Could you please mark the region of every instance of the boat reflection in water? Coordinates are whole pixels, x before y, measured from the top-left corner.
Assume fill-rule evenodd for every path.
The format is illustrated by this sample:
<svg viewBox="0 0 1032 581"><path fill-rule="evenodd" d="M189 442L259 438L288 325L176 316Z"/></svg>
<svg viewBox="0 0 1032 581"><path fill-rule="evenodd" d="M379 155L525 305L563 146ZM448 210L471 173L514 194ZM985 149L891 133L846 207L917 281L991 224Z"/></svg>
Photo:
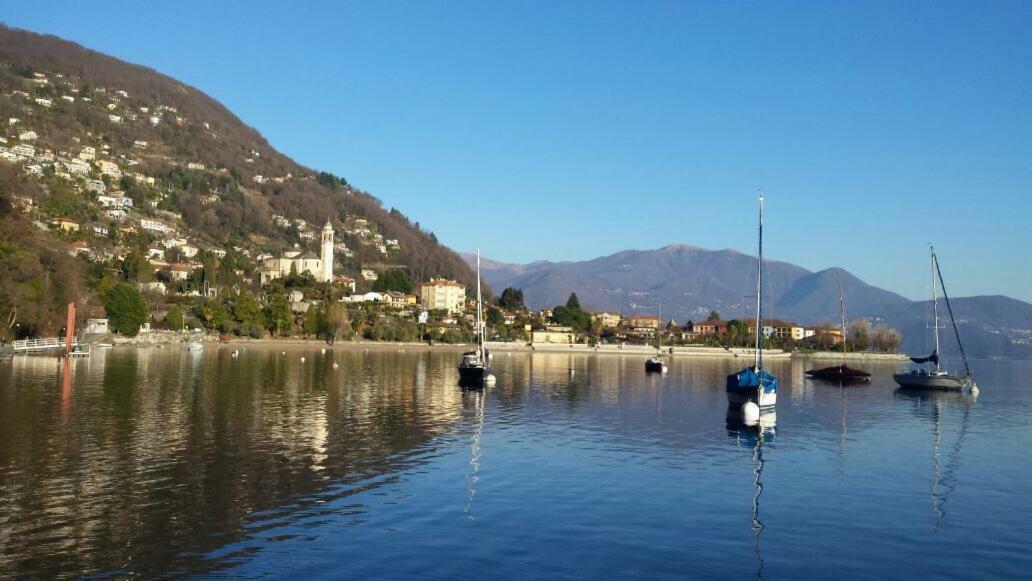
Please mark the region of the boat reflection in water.
<svg viewBox="0 0 1032 581"><path fill-rule="evenodd" d="M763 492L764 446L773 443L776 435L776 414L773 410L761 412L758 419L743 416L741 405L728 404L726 416L726 425L729 437L734 438L738 446L751 451L754 492L752 499L752 528L754 536L754 555L757 562L757 579L763 579L764 564L760 544L762 532L765 528L760 516L760 500Z"/></svg>
<svg viewBox="0 0 1032 581"><path fill-rule="evenodd" d="M977 393L963 394L959 392L940 392L900 387L894 392L898 398L913 400L915 404L915 414L922 416L930 414L933 421L931 456L931 481L929 490L933 521L930 527L932 533L937 533L943 526L946 515L946 505L950 495L956 488L956 473L959 467L963 442L968 428L971 406L977 398ZM944 435L944 420L950 407L962 406L960 424L956 435L944 456L942 450Z"/></svg>
<svg viewBox="0 0 1032 581"><path fill-rule="evenodd" d="M464 512L469 520L475 520L472 510L473 501L476 495L476 487L480 479L481 435L484 424L484 415L486 392L481 389L463 389L462 404L464 412L472 414L472 429L470 439L470 459L466 475L467 491L467 499Z"/></svg>

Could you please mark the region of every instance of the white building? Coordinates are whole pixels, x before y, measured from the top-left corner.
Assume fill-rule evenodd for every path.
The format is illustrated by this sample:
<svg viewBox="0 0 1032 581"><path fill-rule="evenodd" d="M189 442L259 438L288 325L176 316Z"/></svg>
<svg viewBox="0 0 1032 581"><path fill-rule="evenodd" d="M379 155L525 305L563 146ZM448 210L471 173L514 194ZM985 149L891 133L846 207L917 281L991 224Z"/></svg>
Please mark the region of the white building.
<svg viewBox="0 0 1032 581"><path fill-rule="evenodd" d="M293 251L285 253L280 257L269 258L264 261L260 274L260 283L264 285L271 281L288 275L293 271L297 273L310 272L318 282L331 282L333 278L333 270L334 230L328 220L321 231L321 249L319 257L311 252L302 253L298 251Z"/></svg>
<svg viewBox="0 0 1032 581"><path fill-rule="evenodd" d="M23 144L19 144L14 146L9 149L9 153L16 155L23 158L31 158L35 156L35 148L31 146Z"/></svg>
<svg viewBox="0 0 1032 581"><path fill-rule="evenodd" d="M30 130L28 131L24 131L19 133L19 140L24 141L32 141L38 138L37 132Z"/></svg>
<svg viewBox="0 0 1032 581"><path fill-rule="evenodd" d="M84 146L81 150L78 156L81 160L87 161L94 160L96 156L96 151L94 147L88 146Z"/></svg>
<svg viewBox="0 0 1032 581"><path fill-rule="evenodd" d="M124 196L104 195L100 195L97 199L100 204L105 208L119 208L127 210L133 207L133 201L131 198Z"/></svg>
<svg viewBox="0 0 1032 581"><path fill-rule="evenodd" d="M444 310L449 314L462 313L465 309L465 302L466 291L465 286L458 282L444 279L432 279L428 282L423 284L420 290L421 301L424 309L429 310Z"/></svg>
<svg viewBox="0 0 1032 581"><path fill-rule="evenodd" d="M175 229L168 225L158 221L146 219L140 219L140 226L142 229L163 234L170 234L175 232Z"/></svg>
<svg viewBox="0 0 1032 581"><path fill-rule="evenodd" d="M111 176L117 179L122 177L122 171L116 163L106 160L100 160L98 162L102 174Z"/></svg>
<svg viewBox="0 0 1032 581"><path fill-rule="evenodd" d="M90 165L80 160L70 160L63 163L65 167L71 174L88 175L92 169Z"/></svg>

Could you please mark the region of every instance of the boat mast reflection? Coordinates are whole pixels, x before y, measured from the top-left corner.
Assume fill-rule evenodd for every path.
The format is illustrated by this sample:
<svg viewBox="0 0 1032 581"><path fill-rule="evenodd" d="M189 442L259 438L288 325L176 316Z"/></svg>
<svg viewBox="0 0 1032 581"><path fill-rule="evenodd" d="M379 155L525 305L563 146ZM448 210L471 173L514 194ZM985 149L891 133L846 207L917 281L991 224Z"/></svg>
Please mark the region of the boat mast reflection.
<svg viewBox="0 0 1032 581"><path fill-rule="evenodd" d="M762 477L765 463L763 445L772 443L776 435L776 412L772 411L761 413L758 420L747 421L742 417L741 406L729 405L727 409L726 422L729 437L734 438L738 447L751 448L752 452L754 494L752 498L752 517L751 524L754 537L754 554L757 564L757 579L763 579L764 565L761 549L761 536L766 527L760 516L760 502L764 487Z"/></svg>
<svg viewBox="0 0 1032 581"><path fill-rule="evenodd" d="M962 446L968 427L971 405L978 396L974 394L963 394L956 392L929 392L925 390L917 390L901 388L896 390L897 397L912 398L921 405L931 403L931 415L933 419L932 473L929 489L931 507L933 514L933 521L930 527L932 534L937 533L944 525L946 514L946 505L952 492L956 489L956 472L959 468ZM943 417L950 402L958 403L963 406L960 425L957 436L949 450L945 463L940 452L943 438Z"/></svg>
<svg viewBox="0 0 1032 581"><path fill-rule="evenodd" d="M484 407L486 394L484 390L474 389L463 389L462 398L464 408L473 410L473 427L470 445L470 454L469 469L466 475L467 491L467 499L464 512L469 520L476 519L472 512L472 505L476 492L476 487L479 480L481 449L480 440L484 422Z"/></svg>

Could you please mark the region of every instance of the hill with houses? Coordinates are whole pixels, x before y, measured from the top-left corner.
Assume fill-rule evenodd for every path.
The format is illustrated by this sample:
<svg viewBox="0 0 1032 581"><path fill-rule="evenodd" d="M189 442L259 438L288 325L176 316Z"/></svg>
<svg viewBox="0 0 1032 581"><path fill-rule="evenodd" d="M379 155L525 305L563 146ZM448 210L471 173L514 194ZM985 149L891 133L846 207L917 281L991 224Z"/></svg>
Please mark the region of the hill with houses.
<svg viewBox="0 0 1032 581"><path fill-rule="evenodd" d="M210 292L213 286L256 287L268 260L286 258L280 277L311 263L313 274L323 272L315 262L326 259L324 228L334 231L329 256L334 279L357 292L367 291L384 272L401 269L412 282L442 277L468 284L476 277L465 261L397 209L384 209L379 200L342 177L304 167L272 148L260 134L206 94L148 68L130 64L58 38L0 26L0 313L7 335L56 333L69 300L97 309L98 282L108 273L121 270L122 277L192 292ZM205 268L229 272L229 277L205 276Z"/></svg>

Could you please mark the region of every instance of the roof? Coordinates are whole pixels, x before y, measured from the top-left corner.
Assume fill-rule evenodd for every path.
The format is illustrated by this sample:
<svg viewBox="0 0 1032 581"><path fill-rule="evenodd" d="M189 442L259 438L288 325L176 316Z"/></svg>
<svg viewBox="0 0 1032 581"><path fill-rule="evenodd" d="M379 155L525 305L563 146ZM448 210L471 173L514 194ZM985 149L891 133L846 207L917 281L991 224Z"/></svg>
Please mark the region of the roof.
<svg viewBox="0 0 1032 581"><path fill-rule="evenodd" d="M432 279L422 285L424 286L449 286L460 287L464 288L465 285L453 280L445 279Z"/></svg>

